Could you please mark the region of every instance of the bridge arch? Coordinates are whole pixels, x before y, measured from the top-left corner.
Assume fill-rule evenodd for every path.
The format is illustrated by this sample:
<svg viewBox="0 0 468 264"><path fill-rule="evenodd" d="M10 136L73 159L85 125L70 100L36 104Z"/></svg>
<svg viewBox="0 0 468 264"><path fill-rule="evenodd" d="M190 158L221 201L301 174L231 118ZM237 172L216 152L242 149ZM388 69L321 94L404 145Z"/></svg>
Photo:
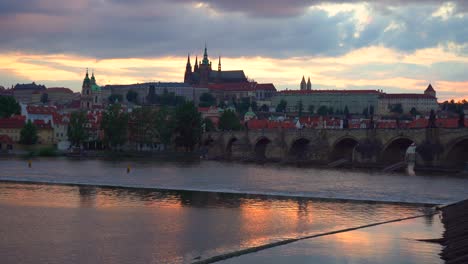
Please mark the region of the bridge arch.
<svg viewBox="0 0 468 264"><path fill-rule="evenodd" d="M404 136L398 136L389 140L384 146L381 153L381 161L386 164L394 164L405 160L406 152L409 146L416 142L412 138Z"/></svg>
<svg viewBox="0 0 468 264"><path fill-rule="evenodd" d="M288 156L293 159L296 160L304 160L308 158L307 151L309 146L310 140L304 137L299 137L292 140L292 141L288 151Z"/></svg>
<svg viewBox="0 0 468 264"><path fill-rule="evenodd" d="M262 136L256 139L254 146L254 154L256 159L259 160L264 160L268 158L267 155L267 149L268 145L273 141L268 138L269 137Z"/></svg>
<svg viewBox="0 0 468 264"><path fill-rule="evenodd" d="M448 146L446 150L446 152L444 156L446 165L456 169L463 169L466 165L467 162L468 164L468 136L464 136L456 139L450 144Z"/></svg>
<svg viewBox="0 0 468 264"><path fill-rule="evenodd" d="M355 137L349 136L343 136L335 141L332 146L331 149L330 157L329 158L333 161L341 159L345 159L349 161L353 161L353 157L356 146L358 146L359 142Z"/></svg>

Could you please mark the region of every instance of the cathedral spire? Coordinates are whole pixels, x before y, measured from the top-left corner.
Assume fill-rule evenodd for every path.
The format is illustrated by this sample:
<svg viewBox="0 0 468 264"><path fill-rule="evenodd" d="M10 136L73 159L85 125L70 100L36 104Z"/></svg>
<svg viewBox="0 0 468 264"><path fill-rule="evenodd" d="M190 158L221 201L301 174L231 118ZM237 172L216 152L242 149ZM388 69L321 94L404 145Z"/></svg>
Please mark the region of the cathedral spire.
<svg viewBox="0 0 468 264"><path fill-rule="evenodd" d="M305 78L303 75L303 77L300 84L300 90L306 90L306 85Z"/></svg>
<svg viewBox="0 0 468 264"><path fill-rule="evenodd" d="M197 72L198 70L198 59L196 55L196 58L194 68L194 72Z"/></svg>
<svg viewBox="0 0 468 264"><path fill-rule="evenodd" d="M207 51L207 46L205 42L205 47L204 52L202 64L204 64L208 65L209 63Z"/></svg>
<svg viewBox="0 0 468 264"><path fill-rule="evenodd" d="M219 56L218 70L219 71L221 71L221 56Z"/></svg>
<svg viewBox="0 0 468 264"><path fill-rule="evenodd" d="M310 79L310 77L308 77L307 86L307 90L311 90L312 86Z"/></svg>
<svg viewBox="0 0 468 264"><path fill-rule="evenodd" d="M186 69L190 69L191 72L191 65L190 58L190 54L188 54L187 60Z"/></svg>

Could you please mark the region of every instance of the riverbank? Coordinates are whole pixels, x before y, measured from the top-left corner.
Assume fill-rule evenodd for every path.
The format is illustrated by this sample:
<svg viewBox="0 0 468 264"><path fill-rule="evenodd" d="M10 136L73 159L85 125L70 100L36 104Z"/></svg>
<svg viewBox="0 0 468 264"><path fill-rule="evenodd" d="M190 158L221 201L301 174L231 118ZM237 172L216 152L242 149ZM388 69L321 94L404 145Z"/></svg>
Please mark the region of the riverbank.
<svg viewBox="0 0 468 264"><path fill-rule="evenodd" d="M468 200L465 200L442 208L442 219L445 229L443 236L443 242L444 248L441 254L442 259L446 260L446 264L464 264L468 263Z"/></svg>

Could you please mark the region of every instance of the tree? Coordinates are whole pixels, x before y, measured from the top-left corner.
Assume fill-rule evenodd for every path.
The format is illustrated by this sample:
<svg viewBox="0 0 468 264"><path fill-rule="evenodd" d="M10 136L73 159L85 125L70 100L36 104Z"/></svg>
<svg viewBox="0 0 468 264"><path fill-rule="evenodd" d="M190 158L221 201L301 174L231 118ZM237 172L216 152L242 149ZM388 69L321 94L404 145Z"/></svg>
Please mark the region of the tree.
<svg viewBox="0 0 468 264"><path fill-rule="evenodd" d="M236 106L236 111L242 116L248 111L250 106L251 106L250 99L249 97L242 97L240 101Z"/></svg>
<svg viewBox="0 0 468 264"><path fill-rule="evenodd" d="M254 102L251 102L250 106L251 106L253 112L257 112L258 110L258 106L256 101L252 101Z"/></svg>
<svg viewBox="0 0 468 264"><path fill-rule="evenodd" d="M418 110L414 107L412 107L410 111L410 114L413 116L420 115L419 111L416 111Z"/></svg>
<svg viewBox="0 0 468 264"><path fill-rule="evenodd" d="M45 104L48 103L49 99L48 100L48 95L47 93L43 93L42 92L41 97L40 99L41 103Z"/></svg>
<svg viewBox="0 0 468 264"><path fill-rule="evenodd" d="M0 96L0 117L2 118L6 118L10 117L15 114L20 114L21 110L21 108L17 101L16 101L14 97L10 96Z"/></svg>
<svg viewBox="0 0 468 264"><path fill-rule="evenodd" d="M308 111L310 114L314 114L315 108L315 106L313 105L309 105L308 107Z"/></svg>
<svg viewBox="0 0 468 264"><path fill-rule="evenodd" d="M185 147L186 151L193 151L195 145L199 143L201 138L202 132L202 119L200 114L195 106L192 102L187 102L177 107L175 111L175 127L174 131L176 135L176 145Z"/></svg>
<svg viewBox="0 0 468 264"><path fill-rule="evenodd" d="M207 117L203 120L204 124L205 131L208 132L215 131L215 127L213 122L212 121L212 120Z"/></svg>
<svg viewBox="0 0 468 264"><path fill-rule="evenodd" d="M329 107L328 109L328 113L329 115L333 115L334 111L333 107Z"/></svg>
<svg viewBox="0 0 468 264"><path fill-rule="evenodd" d="M298 116L301 117L302 117L303 111L303 105L302 100L299 100L297 103Z"/></svg>
<svg viewBox="0 0 468 264"><path fill-rule="evenodd" d="M130 138L135 142L139 144L151 144L155 142L158 138L158 134L156 130L156 115L155 110L149 107L143 107L134 110L129 116L129 128Z"/></svg>
<svg viewBox="0 0 468 264"><path fill-rule="evenodd" d="M269 112L269 107L265 104L263 104L260 108L259 110L262 112Z"/></svg>
<svg viewBox="0 0 468 264"><path fill-rule="evenodd" d="M461 111L459 115L458 126L460 128L464 128L465 126L465 115L463 111L462 112Z"/></svg>
<svg viewBox="0 0 468 264"><path fill-rule="evenodd" d="M392 105L390 107L390 112L400 114L404 113L403 112L402 104L400 103Z"/></svg>
<svg viewBox="0 0 468 264"><path fill-rule="evenodd" d="M317 114L321 116L326 116L328 113L328 107L323 105L319 107L317 111Z"/></svg>
<svg viewBox="0 0 468 264"><path fill-rule="evenodd" d="M199 107L208 107L215 106L216 104L216 98L210 93L202 93L199 98L200 102L199 103Z"/></svg>
<svg viewBox="0 0 468 264"><path fill-rule="evenodd" d="M287 102L288 101L286 101L283 99L282 99L279 104L278 104L276 108L276 112L286 112Z"/></svg>
<svg viewBox="0 0 468 264"><path fill-rule="evenodd" d="M367 118L369 116L369 112L367 107L366 106L363 110L362 115Z"/></svg>
<svg viewBox="0 0 468 264"><path fill-rule="evenodd" d="M234 131L241 130L242 126L238 117L235 112L229 110L225 110L227 111L224 111L220 118L219 123L219 129L227 131L231 130Z"/></svg>
<svg viewBox="0 0 468 264"><path fill-rule="evenodd" d="M220 103L218 105L218 107L223 109L227 107L227 106L224 100L220 101Z"/></svg>
<svg viewBox="0 0 468 264"><path fill-rule="evenodd" d="M162 107L157 113L155 122L156 126L156 130L162 143L166 145L170 145L171 141L173 135L175 123L169 112L166 107Z"/></svg>
<svg viewBox="0 0 468 264"><path fill-rule="evenodd" d="M38 139L37 130L37 129L33 123L29 120L28 121L22 129L21 128L20 135L20 143L28 145L31 145L36 143Z"/></svg>
<svg viewBox="0 0 468 264"><path fill-rule="evenodd" d="M126 95L126 98L128 102L135 103L136 105L138 97L138 93L132 90L129 90Z"/></svg>
<svg viewBox="0 0 468 264"><path fill-rule="evenodd" d="M347 118L349 115L349 110L347 104L344 109L343 113Z"/></svg>
<svg viewBox="0 0 468 264"><path fill-rule="evenodd" d="M119 94L113 94L108 97L108 102L111 104L117 103L121 103L123 100L123 96Z"/></svg>
<svg viewBox="0 0 468 264"><path fill-rule="evenodd" d="M81 111L79 112L74 112L71 114L67 132L68 139L70 140L72 146L76 146L79 147L84 141L88 139L88 132L86 128L87 119L86 114L85 112Z"/></svg>
<svg viewBox="0 0 468 264"><path fill-rule="evenodd" d="M111 147L118 147L122 145L126 142L127 138L128 118L128 114L123 111L119 104L115 104L108 107L106 112L103 113L101 124L101 128L104 132L104 142L108 144Z"/></svg>

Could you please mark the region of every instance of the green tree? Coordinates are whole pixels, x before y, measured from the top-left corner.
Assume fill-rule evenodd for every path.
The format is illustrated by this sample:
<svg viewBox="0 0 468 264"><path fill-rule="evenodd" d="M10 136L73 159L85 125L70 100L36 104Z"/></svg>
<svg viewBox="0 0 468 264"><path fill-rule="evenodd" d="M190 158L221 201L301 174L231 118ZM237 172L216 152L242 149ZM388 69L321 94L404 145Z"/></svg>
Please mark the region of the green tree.
<svg viewBox="0 0 468 264"><path fill-rule="evenodd" d="M400 103L392 105L390 107L390 112L400 114L404 113L403 112L402 104Z"/></svg>
<svg viewBox="0 0 468 264"><path fill-rule="evenodd" d="M104 135L104 142L108 144L111 148L119 147L125 143L127 139L128 119L128 114L124 112L119 104L115 104L108 107L106 112L103 113L101 124L101 129L103 129Z"/></svg>
<svg viewBox="0 0 468 264"><path fill-rule="evenodd" d="M31 145L36 143L38 139L37 130L37 129L33 123L29 120L28 121L22 129L21 128L20 135L20 143L28 145Z"/></svg>
<svg viewBox="0 0 468 264"><path fill-rule="evenodd" d="M263 112L269 112L269 107L265 104L264 104L260 107L260 111Z"/></svg>
<svg viewBox="0 0 468 264"><path fill-rule="evenodd" d="M250 106L251 106L253 112L257 112L258 110L258 106L256 101L252 101L254 102L251 102Z"/></svg>
<svg viewBox="0 0 468 264"><path fill-rule="evenodd" d="M10 117L15 114L20 114L21 110L21 108L17 101L16 101L14 97L10 96L0 96L0 117L2 118L6 118Z"/></svg>
<svg viewBox="0 0 468 264"><path fill-rule="evenodd" d="M170 145L174 130L175 123L170 113L166 107L162 107L156 114L156 130L159 136L161 143L167 145L165 146Z"/></svg>
<svg viewBox="0 0 468 264"><path fill-rule="evenodd" d="M135 103L136 105L138 97L138 93L132 90L129 90L126 95L126 98L128 102Z"/></svg>
<svg viewBox="0 0 468 264"><path fill-rule="evenodd" d="M199 98L200 101L199 104L200 107L208 107L215 106L216 104L216 98L210 93L202 93Z"/></svg>
<svg viewBox="0 0 468 264"><path fill-rule="evenodd" d="M329 107L328 110L328 112L326 112L330 115L333 115L334 111L333 107Z"/></svg>
<svg viewBox="0 0 468 264"><path fill-rule="evenodd" d="M286 101L283 99L282 99L279 104L278 104L276 108L276 112L286 112L287 102L288 101Z"/></svg>
<svg viewBox="0 0 468 264"><path fill-rule="evenodd" d="M176 135L176 145L185 147L186 151L193 151L195 145L199 143L201 138L202 132L202 119L200 114L195 106L192 102L187 102L177 107L174 115L175 127L174 131Z"/></svg>
<svg viewBox="0 0 468 264"><path fill-rule="evenodd" d="M108 102L111 104L118 103L122 103L123 99L123 96L119 94L113 94L108 97Z"/></svg>
<svg viewBox="0 0 468 264"><path fill-rule="evenodd" d="M415 107L412 107L410 111L410 114L413 116L420 115L420 112L418 111L417 110Z"/></svg>
<svg viewBox="0 0 468 264"><path fill-rule="evenodd" d="M72 146L77 146L77 147L81 146L82 143L88 139L89 135L87 130L86 127L87 120L86 113L82 111L78 111L80 112L74 112L71 114L67 132L68 139L70 140Z"/></svg>
<svg viewBox="0 0 468 264"><path fill-rule="evenodd" d="M129 131L131 139L138 144L150 144L158 141L158 135L156 127L156 115L155 110L149 107L143 107L134 110L129 116Z"/></svg>
<svg viewBox="0 0 468 264"><path fill-rule="evenodd" d="M302 100L299 100L297 103L297 104L296 108L297 106L298 116L301 117L302 117L303 113L303 105Z"/></svg>
<svg viewBox="0 0 468 264"><path fill-rule="evenodd" d="M238 117L235 112L229 110L225 110L227 111L224 111L220 118L219 123L219 129L227 131L231 130L233 131L237 131L242 129L242 126Z"/></svg>
<svg viewBox="0 0 468 264"><path fill-rule="evenodd" d="M347 116L348 118L349 114L349 110L347 104L344 109L344 112L343 112L345 116Z"/></svg>
<svg viewBox="0 0 468 264"><path fill-rule="evenodd" d="M224 100L220 101L220 103L218 105L218 107L223 109L227 107L227 106Z"/></svg>
<svg viewBox="0 0 468 264"><path fill-rule="evenodd" d="M242 116L248 111L250 106L251 106L250 99L249 97L242 97L240 101L236 106L236 111Z"/></svg>
<svg viewBox="0 0 468 264"><path fill-rule="evenodd" d="M308 107L308 111L310 114L314 114L315 110L315 106L313 105L309 105Z"/></svg>
<svg viewBox="0 0 468 264"><path fill-rule="evenodd" d="M326 116L328 113L328 107L323 105L319 107L317 111L317 114L321 116Z"/></svg>
<svg viewBox="0 0 468 264"><path fill-rule="evenodd" d="M47 93L43 93L42 92L41 97L40 99L41 103L45 104L48 103L49 99L48 100L48 95Z"/></svg>
<svg viewBox="0 0 468 264"><path fill-rule="evenodd" d="M203 121L204 123L205 131L208 132L215 131L215 126L211 119L207 118L206 117Z"/></svg>

